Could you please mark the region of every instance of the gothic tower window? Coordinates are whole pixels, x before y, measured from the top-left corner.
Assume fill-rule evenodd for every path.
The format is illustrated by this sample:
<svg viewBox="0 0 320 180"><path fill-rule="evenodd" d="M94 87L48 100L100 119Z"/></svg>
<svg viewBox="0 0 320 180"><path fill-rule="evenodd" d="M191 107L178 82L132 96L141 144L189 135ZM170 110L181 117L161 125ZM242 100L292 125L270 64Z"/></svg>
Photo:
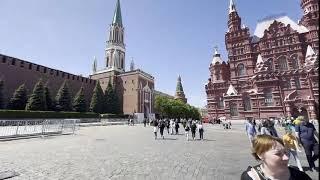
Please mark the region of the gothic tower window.
<svg viewBox="0 0 320 180"><path fill-rule="evenodd" d="M289 78L285 78L285 80L283 82L283 87L286 88L291 89L291 79Z"/></svg>
<svg viewBox="0 0 320 180"><path fill-rule="evenodd" d="M109 53L107 56L106 63L106 67L107 67L111 66L109 64Z"/></svg>
<svg viewBox="0 0 320 180"><path fill-rule="evenodd" d="M244 64L239 64L237 67L238 72L238 76L242 76L245 75L245 69Z"/></svg>
<svg viewBox="0 0 320 180"><path fill-rule="evenodd" d="M217 100L217 105L218 109L223 109L224 107L224 102L223 97L218 97Z"/></svg>
<svg viewBox="0 0 320 180"><path fill-rule="evenodd" d="M301 88L300 80L299 77L295 77L294 80L295 86L297 89Z"/></svg>
<svg viewBox="0 0 320 180"><path fill-rule="evenodd" d="M231 103L233 104L230 104L230 115L233 116L238 116L238 109L236 104L235 103Z"/></svg>
<svg viewBox="0 0 320 180"><path fill-rule="evenodd" d="M288 70L287 60L286 59L284 56L281 56L278 60L278 62L279 70L282 71Z"/></svg>
<svg viewBox="0 0 320 180"><path fill-rule="evenodd" d="M297 55L293 55L291 58L292 68L294 69L298 69L299 68L298 59Z"/></svg>
<svg viewBox="0 0 320 180"><path fill-rule="evenodd" d="M273 98L272 91L269 87L269 89L267 89L264 91L264 95L265 101L266 106L272 106L273 104Z"/></svg>
<svg viewBox="0 0 320 180"><path fill-rule="evenodd" d="M273 63L273 59L271 58L266 61L266 65L268 66L270 70L274 70L274 68L272 67L274 67Z"/></svg>
<svg viewBox="0 0 320 180"><path fill-rule="evenodd" d="M251 109L251 101L249 96L245 96L243 99L244 109L244 111L250 111Z"/></svg>

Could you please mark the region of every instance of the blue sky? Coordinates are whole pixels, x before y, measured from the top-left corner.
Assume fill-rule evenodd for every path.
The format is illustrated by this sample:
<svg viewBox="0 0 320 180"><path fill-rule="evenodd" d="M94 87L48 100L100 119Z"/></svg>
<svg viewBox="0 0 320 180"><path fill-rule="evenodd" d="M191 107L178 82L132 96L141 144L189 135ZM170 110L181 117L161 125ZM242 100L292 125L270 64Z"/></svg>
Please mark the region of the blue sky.
<svg viewBox="0 0 320 180"><path fill-rule="evenodd" d="M155 89L173 95L176 87L177 77L181 75L184 90L189 103L196 106L204 106L206 97L204 85L209 77L209 72L208 68L212 58L214 46L218 46L223 59L227 60L224 40L224 36L227 29L228 11L229 0L121 0L121 6L123 22L125 29L126 59L126 66L128 70L132 56L137 67L155 76ZM104 66L104 51L108 37L109 25L112 21L116 0L0 0L0 53L68 72L88 76L92 70L93 56L97 57L99 70ZM235 0L237 10L242 19L242 22L250 28L250 32L253 33L258 20L273 14L285 13L296 22L301 18L300 0L270 0L266 1L250 0Z"/></svg>

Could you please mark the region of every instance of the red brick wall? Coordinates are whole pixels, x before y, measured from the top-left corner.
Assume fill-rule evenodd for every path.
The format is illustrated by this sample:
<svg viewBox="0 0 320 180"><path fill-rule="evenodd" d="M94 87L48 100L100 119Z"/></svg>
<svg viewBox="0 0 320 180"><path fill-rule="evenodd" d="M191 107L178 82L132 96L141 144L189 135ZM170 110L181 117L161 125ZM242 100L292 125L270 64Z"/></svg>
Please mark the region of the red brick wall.
<svg viewBox="0 0 320 180"><path fill-rule="evenodd" d="M95 81L88 78L82 77L65 72L47 67L30 62L7 56L0 54L0 79L4 79L4 95L5 101L9 100L14 92L21 84L25 83L27 89L29 94L31 94L35 84L36 84L41 77L44 83L44 84L48 84L52 98L54 98L57 92L64 80L68 80L67 81L71 95L73 98L82 85L84 87L86 100L89 106L91 98L93 89L95 85ZM39 71L36 70L39 66ZM47 71L44 73L45 69Z"/></svg>

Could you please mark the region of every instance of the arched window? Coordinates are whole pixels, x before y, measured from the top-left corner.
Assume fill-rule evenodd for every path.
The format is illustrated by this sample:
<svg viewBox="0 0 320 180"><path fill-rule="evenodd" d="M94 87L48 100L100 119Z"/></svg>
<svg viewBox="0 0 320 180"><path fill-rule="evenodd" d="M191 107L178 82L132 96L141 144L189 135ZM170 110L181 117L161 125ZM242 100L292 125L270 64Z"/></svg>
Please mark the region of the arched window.
<svg viewBox="0 0 320 180"><path fill-rule="evenodd" d="M109 54L107 54L106 63L106 67L109 67Z"/></svg>
<svg viewBox="0 0 320 180"><path fill-rule="evenodd" d="M271 89L267 89L264 91L264 95L265 101L266 106L272 106L273 104L273 99L272 90Z"/></svg>
<svg viewBox="0 0 320 180"><path fill-rule="evenodd" d="M244 111L250 111L251 109L251 101L249 96L245 96L243 99L244 109Z"/></svg>
<svg viewBox="0 0 320 180"><path fill-rule="evenodd" d="M298 56L297 55L293 55L291 58L291 62L293 70L294 69L299 69Z"/></svg>
<svg viewBox="0 0 320 180"><path fill-rule="evenodd" d="M242 76L245 75L245 68L244 64L239 64L237 67L238 72L238 76Z"/></svg>
<svg viewBox="0 0 320 180"><path fill-rule="evenodd" d="M278 60L278 62L279 70L282 71L288 70L287 61L285 57L283 56L281 56Z"/></svg>
<svg viewBox="0 0 320 180"><path fill-rule="evenodd" d="M295 77L294 80L296 89L302 88L301 87L300 81L299 77Z"/></svg>
<svg viewBox="0 0 320 180"><path fill-rule="evenodd" d="M273 69L274 71L273 59L271 58L267 60L266 63L266 65L270 68L268 69L272 71Z"/></svg>
<svg viewBox="0 0 320 180"><path fill-rule="evenodd" d="M238 109L236 104L232 103L231 105L230 103L230 115L233 116L238 116Z"/></svg>
<svg viewBox="0 0 320 180"><path fill-rule="evenodd" d="M223 97L217 97L216 101L217 99L217 108L219 109L223 109L224 107L224 102Z"/></svg>

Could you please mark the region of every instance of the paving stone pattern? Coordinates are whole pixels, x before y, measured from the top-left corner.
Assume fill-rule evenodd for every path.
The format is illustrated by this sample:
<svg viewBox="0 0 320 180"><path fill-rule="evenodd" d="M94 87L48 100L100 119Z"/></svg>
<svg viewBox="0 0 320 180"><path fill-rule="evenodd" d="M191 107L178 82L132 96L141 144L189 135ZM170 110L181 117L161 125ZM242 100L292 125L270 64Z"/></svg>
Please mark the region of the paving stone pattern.
<svg viewBox="0 0 320 180"><path fill-rule="evenodd" d="M220 125L205 125L204 140L188 141L187 142L182 130L179 135L169 135L165 132L165 140L161 139L155 140L153 136L153 130L151 126L144 127L141 125L130 126L124 125L114 126L83 127L73 135L60 136L0 142L0 171L14 171L20 174L19 176L12 178L12 180L25 180L29 179L36 180L71 180L75 179L79 180L132 179L141 180L148 179L157 180L168 179L187 180L195 179L204 180L208 179L221 180L232 180L239 179L242 172L250 165L258 164L250 154L249 142L244 130L244 125L234 125L232 130L224 130ZM303 166L308 166L304 153L299 153ZM306 172L314 179L318 179L317 172ZM295 163L292 159L291 163Z"/></svg>

